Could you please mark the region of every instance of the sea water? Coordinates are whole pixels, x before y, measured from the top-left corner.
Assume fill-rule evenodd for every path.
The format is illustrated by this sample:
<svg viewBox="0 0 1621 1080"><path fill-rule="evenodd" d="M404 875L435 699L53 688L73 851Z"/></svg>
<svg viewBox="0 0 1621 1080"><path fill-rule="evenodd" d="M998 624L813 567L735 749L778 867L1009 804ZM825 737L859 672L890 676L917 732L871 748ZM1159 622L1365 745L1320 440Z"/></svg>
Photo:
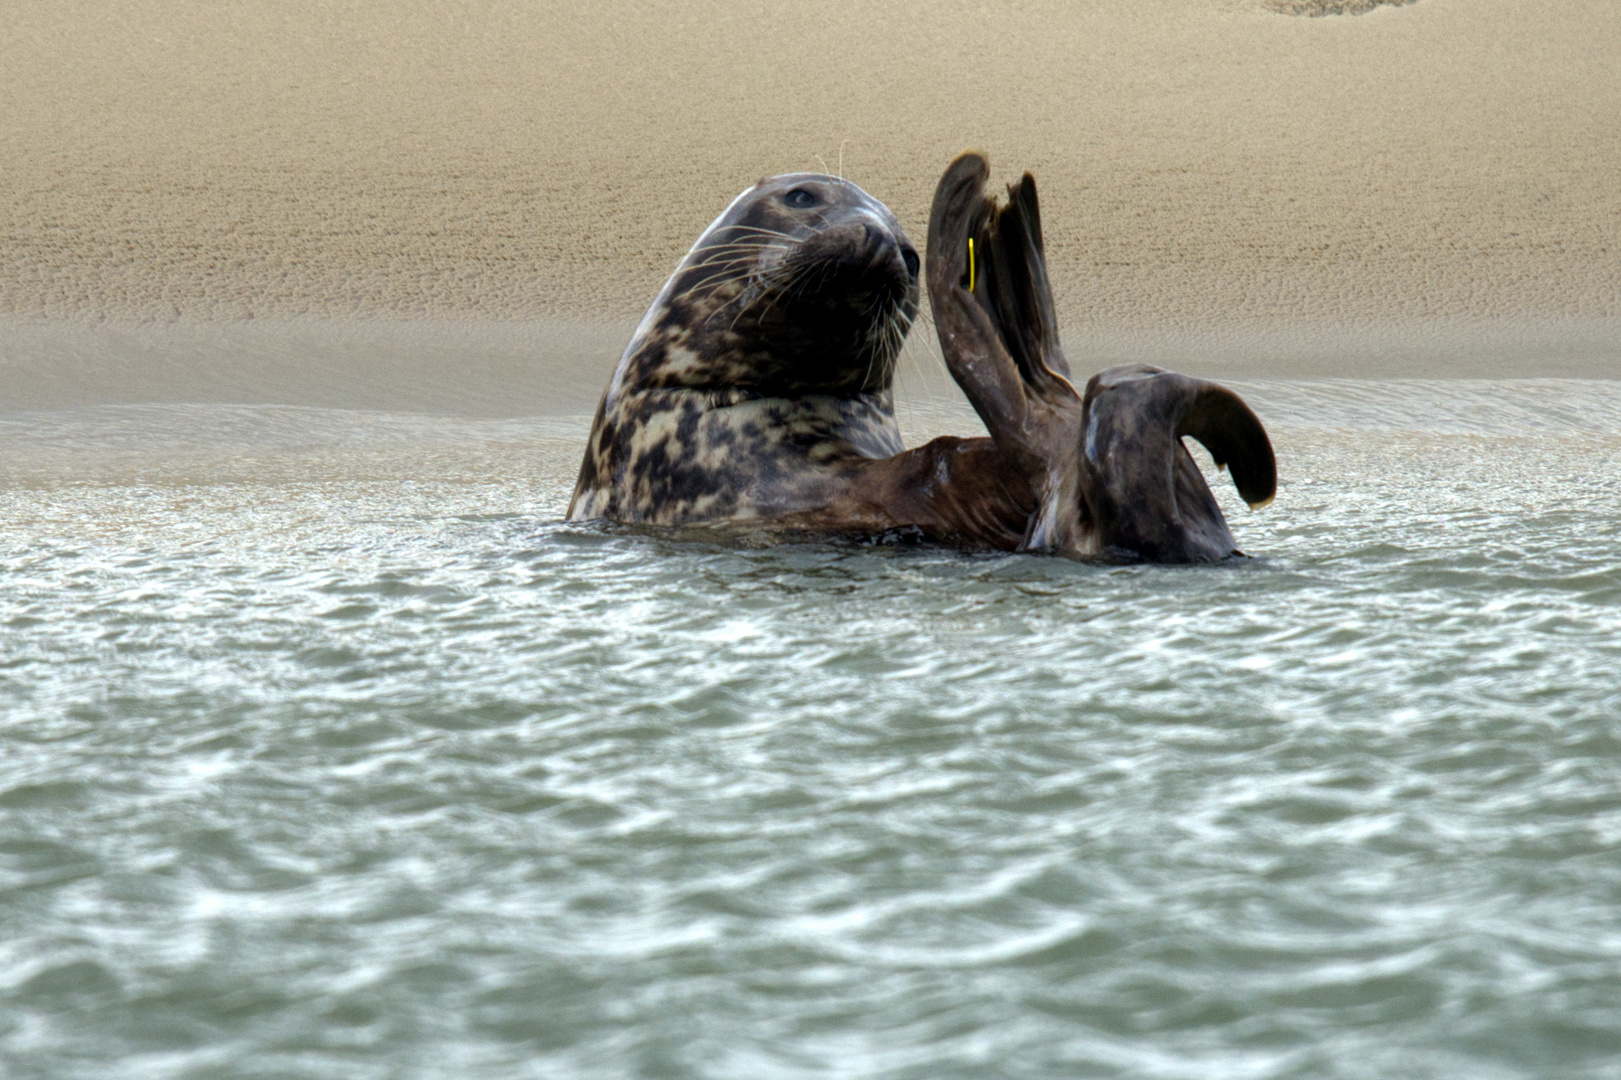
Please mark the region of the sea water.
<svg viewBox="0 0 1621 1080"><path fill-rule="evenodd" d="M1610 1078L1621 1076L1621 382L1256 382L1238 386L1273 430L1281 473L1277 502L1254 514L1208 469L1247 559L1212 567L1123 566L912 547L727 542L563 521L587 420L481 421L263 406L127 406L0 415L0 1072L8 1077L1173 1078ZM917 437L965 419L944 406L907 413Z"/></svg>

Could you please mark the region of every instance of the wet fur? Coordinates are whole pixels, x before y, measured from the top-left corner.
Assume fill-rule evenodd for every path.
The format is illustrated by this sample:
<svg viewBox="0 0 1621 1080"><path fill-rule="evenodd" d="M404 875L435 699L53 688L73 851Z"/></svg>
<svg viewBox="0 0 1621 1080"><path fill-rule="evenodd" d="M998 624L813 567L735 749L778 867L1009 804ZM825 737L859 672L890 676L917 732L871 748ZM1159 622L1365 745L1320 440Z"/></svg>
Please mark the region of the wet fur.
<svg viewBox="0 0 1621 1080"><path fill-rule="evenodd" d="M918 258L889 210L848 181L822 174L794 174L762 181L744 193L704 232L663 288L630 342L600 403L569 512L571 521L597 518L661 525L717 524L864 535L901 531L960 546L1169 562L1214 561L1237 553L1230 531L1182 437L1202 441L1252 506L1271 500L1276 468L1264 428L1238 396L1217 385L1143 365L1109 369L1076 391L1060 342L1045 264L1035 183L1027 174L1001 207L983 192L989 166L979 154L965 154L950 165L937 189L930 221L928 281L937 330L949 370L984 420L991 439L944 438L904 451L891 402L894 367L918 304ZM791 206L796 188L816 191L815 207ZM970 237L978 258L971 274L966 262Z"/></svg>
<svg viewBox="0 0 1621 1080"><path fill-rule="evenodd" d="M970 546L1015 547L1032 503L1028 487L988 440L943 439L905 451L893 411L892 382L900 348L917 310L919 260L891 211L846 180L820 174L793 174L762 181L744 193L705 231L660 292L626 350L600 403L569 512L570 520L598 518L663 525L742 523L858 534L914 529L927 538ZM804 211L784 203L795 189L814 190L821 203Z"/></svg>

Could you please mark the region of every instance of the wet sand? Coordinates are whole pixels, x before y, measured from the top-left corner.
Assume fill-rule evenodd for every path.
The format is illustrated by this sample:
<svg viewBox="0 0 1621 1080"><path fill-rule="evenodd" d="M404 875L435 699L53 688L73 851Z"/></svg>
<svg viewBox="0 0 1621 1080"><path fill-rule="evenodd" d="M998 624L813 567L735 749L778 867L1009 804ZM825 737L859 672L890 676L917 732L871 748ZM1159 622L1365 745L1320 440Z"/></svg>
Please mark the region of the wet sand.
<svg viewBox="0 0 1621 1080"><path fill-rule="evenodd" d="M595 394L636 318L680 253L735 192L763 174L838 167L893 207L919 242L934 179L957 150L983 147L1004 179L1028 167L1039 177L1067 346L1081 367L1140 357L1233 376L1621 376L1621 26L1602 2L1427 0L1320 18L1279 13L1370 5L1227 0L907 6L906 11L839 2L806 8L690 2L664 7L429 3L183 8L144 0L124 5L9 5L0 15L8 56L0 81L0 408L146 400L261 401L480 413L573 412Z"/></svg>

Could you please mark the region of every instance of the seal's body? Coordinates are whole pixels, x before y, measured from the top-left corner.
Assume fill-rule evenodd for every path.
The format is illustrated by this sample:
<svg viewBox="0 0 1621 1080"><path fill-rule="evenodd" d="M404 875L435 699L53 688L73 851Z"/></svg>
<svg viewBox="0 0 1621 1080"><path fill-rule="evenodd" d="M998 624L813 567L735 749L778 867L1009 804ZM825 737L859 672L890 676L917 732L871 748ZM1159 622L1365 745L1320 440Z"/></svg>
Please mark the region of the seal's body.
<svg viewBox="0 0 1621 1080"><path fill-rule="evenodd" d="M665 525L766 522L792 528L870 533L911 526L937 539L1001 548L1016 545L1031 503L1024 483L1003 465L990 439L945 439L905 452L893 411L892 384L897 355L918 308L920 259L889 209L850 182L824 174L791 174L762 181L739 196L702 234L665 285L634 334L600 403L568 516Z"/></svg>
<svg viewBox="0 0 1621 1080"><path fill-rule="evenodd" d="M700 237L660 292L620 360L597 412L568 517L663 525L737 524L870 535L901 529L960 546L1177 562L1219 560L1237 552L1220 510L1181 439L1192 435L1232 468L1234 480L1251 506L1269 500L1276 482L1272 450L1260 423L1237 396L1216 385L1140 365L1104 371L1079 392L1070 384L1046 273L1034 184L1027 174L1002 209L982 193L988 169L982 157L967 153L951 165L937 189L930 222L929 291L946 364L992 433L990 438L945 438L905 451L894 418L891 390L896 357L918 308L920 259L889 209L848 181L822 174L792 174L761 181L740 195Z"/></svg>

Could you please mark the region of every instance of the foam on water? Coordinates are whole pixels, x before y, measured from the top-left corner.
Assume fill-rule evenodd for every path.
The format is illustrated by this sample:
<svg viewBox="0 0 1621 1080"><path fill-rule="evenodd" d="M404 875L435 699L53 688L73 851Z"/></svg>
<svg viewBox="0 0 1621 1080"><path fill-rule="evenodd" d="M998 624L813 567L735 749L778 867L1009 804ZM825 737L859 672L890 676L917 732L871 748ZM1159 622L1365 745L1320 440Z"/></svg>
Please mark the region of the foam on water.
<svg viewBox="0 0 1621 1080"><path fill-rule="evenodd" d="M160 406L8 414L0 432L0 1060L10 1076L1397 1077L1614 1077L1621 1063L1621 389L1611 382L1251 383L1239 387L1275 431L1282 484L1274 506L1253 515L1213 476L1249 562L1189 570L845 545L725 546L618 528L561 524L584 420L460 421L310 409ZM909 432L962 426L960 407L910 410Z"/></svg>

